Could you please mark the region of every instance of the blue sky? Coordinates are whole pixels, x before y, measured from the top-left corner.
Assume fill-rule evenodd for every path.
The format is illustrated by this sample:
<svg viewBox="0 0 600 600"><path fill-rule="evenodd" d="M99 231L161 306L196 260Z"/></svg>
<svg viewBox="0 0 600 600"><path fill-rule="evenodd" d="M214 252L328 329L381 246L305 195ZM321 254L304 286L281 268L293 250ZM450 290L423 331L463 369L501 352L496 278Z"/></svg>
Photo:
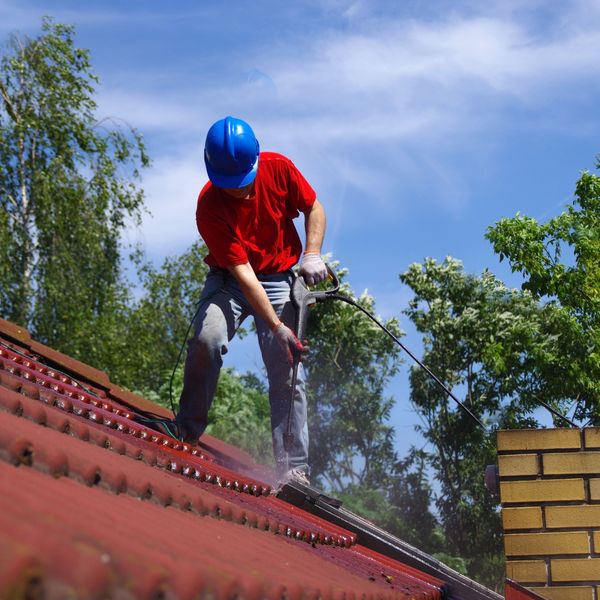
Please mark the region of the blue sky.
<svg viewBox="0 0 600 600"><path fill-rule="evenodd" d="M142 242L153 261L185 250L197 236L194 219L195 199L206 178L201 152L206 131L213 121L230 113L251 122L263 148L288 154L311 182L327 210L329 226L324 248L350 270L349 281L357 292L367 289L376 298L379 313L399 316L411 294L398 280L398 274L426 256L460 258L471 273L487 267L513 285L519 284L497 260L483 236L487 226L518 211L543 220L555 215L570 201L579 171L594 168L594 157L600 150L600 3L596 0L508 0L495 2L430 0L378 1L342 0L194 2L145 0L128 2L0 0L0 33L4 39L12 31L37 35L43 14L77 26L77 44L91 50L93 66L103 81L98 93L99 115L121 117L143 132L154 164L143 180L151 213L140 230L128 232L131 240ZM406 372L389 389L399 399L394 415L400 451L406 446L415 419L407 400ZM260 364L255 346L245 342L231 355L229 364L243 368ZM419 350L418 340L404 318L408 345Z"/></svg>

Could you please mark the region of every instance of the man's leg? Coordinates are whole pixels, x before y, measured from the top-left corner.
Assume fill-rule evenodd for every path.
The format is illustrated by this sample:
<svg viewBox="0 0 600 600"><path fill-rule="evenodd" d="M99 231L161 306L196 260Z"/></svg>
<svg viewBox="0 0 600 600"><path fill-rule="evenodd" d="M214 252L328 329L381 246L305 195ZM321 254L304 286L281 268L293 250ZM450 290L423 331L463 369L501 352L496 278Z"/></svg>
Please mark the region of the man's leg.
<svg viewBox="0 0 600 600"><path fill-rule="evenodd" d="M282 477L289 469L297 469L309 474L308 455L308 434L304 368L301 363L299 367L292 412L291 431L294 440L287 458L283 444L283 436L287 429L291 390L292 370L287 355L264 322L255 316L259 342L263 359L267 372L269 384L269 398L271 410L271 422L274 454L278 477ZM290 299L292 276L290 272L283 274L259 277L275 311L284 324L294 329L295 310Z"/></svg>
<svg viewBox="0 0 600 600"><path fill-rule="evenodd" d="M205 284L194 325L195 331L193 336L188 342L188 348L184 370L183 389L180 398L179 410L176 420L185 441L196 442L207 426L208 413L213 400L224 354L228 352L228 343L232 338L246 314L230 291L230 276L221 270L211 270Z"/></svg>

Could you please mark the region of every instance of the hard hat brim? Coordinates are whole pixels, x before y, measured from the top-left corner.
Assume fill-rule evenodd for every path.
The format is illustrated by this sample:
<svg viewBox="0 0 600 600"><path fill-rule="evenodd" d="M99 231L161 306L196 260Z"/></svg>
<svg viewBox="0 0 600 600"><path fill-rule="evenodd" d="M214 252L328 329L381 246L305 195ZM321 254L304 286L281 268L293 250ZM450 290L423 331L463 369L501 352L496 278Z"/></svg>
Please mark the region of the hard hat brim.
<svg viewBox="0 0 600 600"><path fill-rule="evenodd" d="M253 182L256 176L258 168L259 158L258 155L252 169L247 173L232 175L224 175L213 170L205 158L205 164L208 176L212 184L217 187L226 188L241 188Z"/></svg>

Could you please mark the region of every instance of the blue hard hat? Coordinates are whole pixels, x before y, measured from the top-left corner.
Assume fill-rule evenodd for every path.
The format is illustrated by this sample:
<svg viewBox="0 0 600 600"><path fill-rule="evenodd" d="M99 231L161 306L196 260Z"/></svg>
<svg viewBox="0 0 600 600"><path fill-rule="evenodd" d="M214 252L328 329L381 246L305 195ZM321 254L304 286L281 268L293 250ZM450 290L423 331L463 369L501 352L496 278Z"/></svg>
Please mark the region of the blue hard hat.
<svg viewBox="0 0 600 600"><path fill-rule="evenodd" d="M258 167L259 149L259 144L250 125L243 120L228 116L215 122L209 130L206 139L204 153L204 159L209 179L216 187L231 188L240 188L249 184L255 179Z"/></svg>

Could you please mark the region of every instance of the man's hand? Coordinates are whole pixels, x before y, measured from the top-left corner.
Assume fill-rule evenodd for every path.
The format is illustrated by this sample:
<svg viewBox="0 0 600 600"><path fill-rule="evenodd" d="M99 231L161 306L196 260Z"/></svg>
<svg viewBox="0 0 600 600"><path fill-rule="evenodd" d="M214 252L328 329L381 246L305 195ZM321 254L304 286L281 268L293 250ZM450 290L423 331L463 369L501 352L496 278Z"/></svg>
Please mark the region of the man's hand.
<svg viewBox="0 0 600 600"><path fill-rule="evenodd" d="M298 339L292 330L281 322L280 322L272 329L274 337L287 354L290 365L292 365L295 357L299 357L301 361L308 352L309 348Z"/></svg>
<svg viewBox="0 0 600 600"><path fill-rule="evenodd" d="M326 279L327 275L327 268L319 253L311 253L305 253L300 264L299 273L308 285L314 285Z"/></svg>

